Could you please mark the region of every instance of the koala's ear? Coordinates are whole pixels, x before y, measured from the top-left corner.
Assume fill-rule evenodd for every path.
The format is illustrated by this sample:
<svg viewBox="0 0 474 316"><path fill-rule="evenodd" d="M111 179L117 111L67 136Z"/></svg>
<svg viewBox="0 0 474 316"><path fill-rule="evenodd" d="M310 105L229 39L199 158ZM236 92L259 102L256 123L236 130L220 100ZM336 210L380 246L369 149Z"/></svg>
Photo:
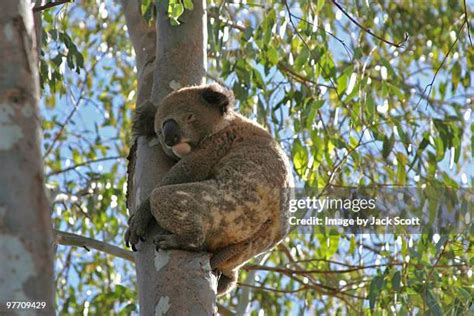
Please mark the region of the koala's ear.
<svg viewBox="0 0 474 316"><path fill-rule="evenodd" d="M227 89L216 83L212 83L204 88L202 91L202 97L207 104L218 107L222 114L226 113L233 104L234 102L234 96L232 91Z"/></svg>

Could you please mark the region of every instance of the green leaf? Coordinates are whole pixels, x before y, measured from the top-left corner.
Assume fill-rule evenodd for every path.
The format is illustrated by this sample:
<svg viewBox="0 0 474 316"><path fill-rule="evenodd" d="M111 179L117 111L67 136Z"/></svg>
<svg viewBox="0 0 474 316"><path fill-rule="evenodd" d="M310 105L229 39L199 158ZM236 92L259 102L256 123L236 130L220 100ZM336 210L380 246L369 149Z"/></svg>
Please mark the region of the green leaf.
<svg viewBox="0 0 474 316"><path fill-rule="evenodd" d="M437 161L442 161L445 155L445 151L446 149L442 140L440 137L435 137L437 138L434 138L436 153L436 157Z"/></svg>
<svg viewBox="0 0 474 316"><path fill-rule="evenodd" d="M461 287L457 287L456 290L463 301L467 302L471 302L473 299L473 297L469 291Z"/></svg>
<svg viewBox="0 0 474 316"><path fill-rule="evenodd" d="M385 66L388 72L388 80L390 80L390 78L396 78L397 76L396 72L395 71L392 66L387 59L383 58L380 59L380 60L383 65L384 66Z"/></svg>
<svg viewBox="0 0 474 316"><path fill-rule="evenodd" d="M142 0L141 3L141 7L140 7L142 15L146 14L145 13L153 3L153 0Z"/></svg>
<svg viewBox="0 0 474 316"><path fill-rule="evenodd" d="M439 316L443 316L444 314L442 309L437 299L431 290L428 290L427 299L427 306L432 315Z"/></svg>
<svg viewBox="0 0 474 316"><path fill-rule="evenodd" d="M153 0L145 0L141 1L141 8L140 6L141 13L145 20L146 21L149 23L154 19L153 10L154 5Z"/></svg>
<svg viewBox="0 0 474 316"><path fill-rule="evenodd" d="M377 275L372 280L369 287L369 296L368 294L370 310L373 310L375 306L376 301L380 294L382 289L383 285L384 282L382 277Z"/></svg>
<svg viewBox="0 0 474 316"><path fill-rule="evenodd" d="M390 137L385 136L384 139L383 143L382 154L384 159L387 159L392 150L394 146L395 140L393 133Z"/></svg>
<svg viewBox="0 0 474 316"><path fill-rule="evenodd" d="M357 245L356 240L354 236L351 236L350 243L350 247L348 253L350 254L354 254L356 249L357 249Z"/></svg>
<svg viewBox="0 0 474 316"><path fill-rule="evenodd" d="M452 83L452 91L455 91L457 88L459 84L461 78L461 74L462 70L461 66L459 62L456 62L452 68L452 73L451 77Z"/></svg>
<svg viewBox="0 0 474 316"><path fill-rule="evenodd" d="M442 249L442 245L443 247L448 239L448 236L446 235L441 235L439 240L438 241L436 245L436 254L437 256L441 253Z"/></svg>
<svg viewBox="0 0 474 316"><path fill-rule="evenodd" d="M338 78L337 83L337 91L339 95L342 95L346 89L348 82L348 78L349 74L346 72L345 72Z"/></svg>
<svg viewBox="0 0 474 316"><path fill-rule="evenodd" d="M309 51L306 46L303 46L296 59L294 65L297 70L299 70L305 65L308 63L308 59L310 55Z"/></svg>
<svg viewBox="0 0 474 316"><path fill-rule="evenodd" d="M399 152L397 154L396 152L397 166L397 183L400 185L404 185L406 182L406 174L407 158L403 153Z"/></svg>
<svg viewBox="0 0 474 316"><path fill-rule="evenodd" d="M193 10L194 7L193 2L192 0L183 0L184 8L187 10Z"/></svg>
<svg viewBox="0 0 474 316"><path fill-rule="evenodd" d="M278 53L277 49L272 46L266 51L266 55L269 61L272 65L276 65L278 63L279 59Z"/></svg>
<svg viewBox="0 0 474 316"><path fill-rule="evenodd" d="M316 8L317 12L320 12L322 9L326 1L324 0L318 0L317 2L317 6Z"/></svg>
<svg viewBox="0 0 474 316"><path fill-rule="evenodd" d="M174 0L170 0L169 2L169 6L168 11L170 18L177 20L183 13L184 11L184 7L181 3L181 2Z"/></svg>
<svg viewBox="0 0 474 316"><path fill-rule="evenodd" d="M401 273L400 271L396 271L393 276L392 279L392 287L395 291L399 292L401 288Z"/></svg>
<svg viewBox="0 0 474 316"><path fill-rule="evenodd" d="M366 109L367 120L370 125L374 119L374 115L376 111L376 105L374 99L371 97L373 96L368 96L366 101L366 105L365 109Z"/></svg>
<svg viewBox="0 0 474 316"><path fill-rule="evenodd" d="M63 61L62 57L64 57L60 54L57 55L53 58L51 60L56 67L60 67L61 63L62 65L62 59Z"/></svg>
<svg viewBox="0 0 474 316"><path fill-rule="evenodd" d="M354 94L357 93L357 90L354 89L356 85L357 81L357 73L355 72L353 72L350 76L347 86L346 94L349 96L347 97L349 97ZM347 103L347 100L346 101Z"/></svg>
<svg viewBox="0 0 474 316"><path fill-rule="evenodd" d="M396 122L397 130L398 133L402 142L405 146L407 149L410 142L410 140L408 136L405 131L404 127L398 122Z"/></svg>
<svg viewBox="0 0 474 316"><path fill-rule="evenodd" d="M303 175L307 167L308 161L308 154L306 149L301 143L299 139L296 139L293 144L292 153L294 166L297 173L301 176Z"/></svg>
<svg viewBox="0 0 474 316"><path fill-rule="evenodd" d="M82 156L81 155L77 149L72 149L72 154L74 163L77 164L81 163L83 160Z"/></svg>

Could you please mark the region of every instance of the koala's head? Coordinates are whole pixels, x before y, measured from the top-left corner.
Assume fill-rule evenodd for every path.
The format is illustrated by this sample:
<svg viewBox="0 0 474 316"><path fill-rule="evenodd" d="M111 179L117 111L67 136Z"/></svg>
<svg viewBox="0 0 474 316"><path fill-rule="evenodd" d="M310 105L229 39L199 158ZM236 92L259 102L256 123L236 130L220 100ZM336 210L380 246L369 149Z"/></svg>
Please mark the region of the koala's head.
<svg viewBox="0 0 474 316"><path fill-rule="evenodd" d="M215 83L208 85L182 88L166 96L158 107L155 117L154 125L155 131L166 153L170 156L178 159L188 154L205 138L219 131L227 125L226 117L231 110L234 100L233 92Z"/></svg>

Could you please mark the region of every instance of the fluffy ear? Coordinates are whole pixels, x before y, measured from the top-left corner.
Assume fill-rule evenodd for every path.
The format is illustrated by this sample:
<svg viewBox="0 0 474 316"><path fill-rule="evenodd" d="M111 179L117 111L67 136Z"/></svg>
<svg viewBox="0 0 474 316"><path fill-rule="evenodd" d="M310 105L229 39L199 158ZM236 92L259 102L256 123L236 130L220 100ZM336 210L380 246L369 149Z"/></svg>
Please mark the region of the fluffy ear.
<svg viewBox="0 0 474 316"><path fill-rule="evenodd" d="M204 88L202 91L202 97L207 104L218 107L222 114L226 113L231 106L233 105L234 101L234 96L232 91L227 89L216 83L212 83Z"/></svg>

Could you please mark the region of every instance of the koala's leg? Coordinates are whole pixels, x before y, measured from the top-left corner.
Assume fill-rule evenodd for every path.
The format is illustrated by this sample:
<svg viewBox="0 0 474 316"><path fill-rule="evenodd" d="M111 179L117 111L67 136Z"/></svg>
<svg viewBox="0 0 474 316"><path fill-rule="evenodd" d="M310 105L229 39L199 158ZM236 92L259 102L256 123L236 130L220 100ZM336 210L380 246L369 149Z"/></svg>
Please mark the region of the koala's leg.
<svg viewBox="0 0 474 316"><path fill-rule="evenodd" d="M205 233L203 230L203 220L202 215L205 211L203 205L185 190L179 190L183 185L173 185L171 186L165 186L156 188L152 193L150 199L152 216L154 216L159 226L170 232L170 234L162 234L154 237L154 243L161 249L172 249L199 250L203 249L205 238Z"/></svg>
<svg viewBox="0 0 474 316"><path fill-rule="evenodd" d="M236 285L238 278L238 269L234 269L234 270L221 271L222 273L219 278L218 282L217 293L218 296L224 295L230 292Z"/></svg>
<svg viewBox="0 0 474 316"><path fill-rule="evenodd" d="M214 180L165 186L156 188L150 196L151 211L159 226L168 231L175 236L157 236L157 244L163 248L194 249L199 250L204 248L213 250L240 243L252 239L268 219L273 210L262 210L262 205L268 206L268 196L250 188L244 190L239 187L234 187L223 186Z"/></svg>
<svg viewBox="0 0 474 316"><path fill-rule="evenodd" d="M249 248L249 243L247 242L243 242L238 244L229 246L219 251L213 255L210 261L211 269L218 269L220 265L221 265L227 262L244 251Z"/></svg>
<svg viewBox="0 0 474 316"><path fill-rule="evenodd" d="M220 267L224 267L230 263L235 262L242 262L246 261L257 254L269 248L271 241L267 239L270 235L269 229L271 228L272 221L268 219L260 228L251 238L239 243L230 245L216 252L212 257L210 262L212 270Z"/></svg>

